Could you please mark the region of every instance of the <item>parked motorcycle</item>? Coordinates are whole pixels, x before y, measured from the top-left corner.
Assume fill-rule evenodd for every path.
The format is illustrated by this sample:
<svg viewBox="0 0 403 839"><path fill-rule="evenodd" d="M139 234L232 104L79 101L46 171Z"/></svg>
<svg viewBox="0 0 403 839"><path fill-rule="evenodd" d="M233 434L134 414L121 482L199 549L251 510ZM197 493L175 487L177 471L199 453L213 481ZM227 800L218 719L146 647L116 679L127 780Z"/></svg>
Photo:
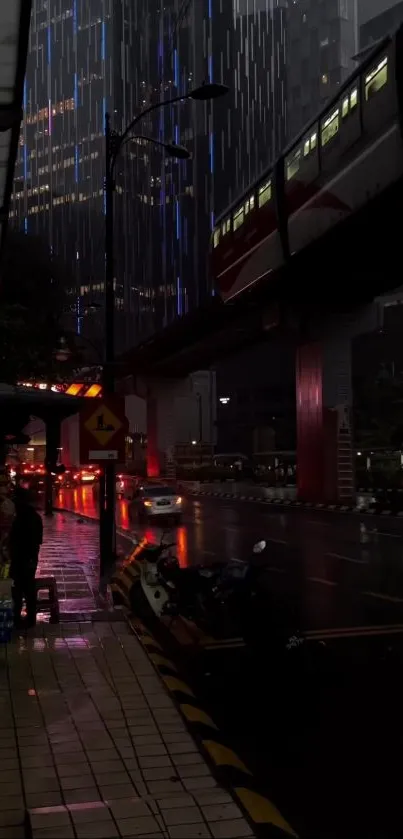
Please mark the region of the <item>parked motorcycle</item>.
<svg viewBox="0 0 403 839"><path fill-rule="evenodd" d="M262 559L267 546L264 540L253 547L250 561L232 560L226 563L215 563L205 566L181 568L176 557L171 550L175 545L164 543L164 535L159 545L145 544L136 557L139 575L131 590L131 606L133 613L147 622L152 619L163 623L168 630L173 630L176 619L184 619L188 625L194 626L199 635L214 641L233 638L242 639L248 647L261 657L270 659L299 661L307 658L307 646L299 630L298 618L287 604L274 603L270 576ZM310 644L309 655L313 648Z"/></svg>

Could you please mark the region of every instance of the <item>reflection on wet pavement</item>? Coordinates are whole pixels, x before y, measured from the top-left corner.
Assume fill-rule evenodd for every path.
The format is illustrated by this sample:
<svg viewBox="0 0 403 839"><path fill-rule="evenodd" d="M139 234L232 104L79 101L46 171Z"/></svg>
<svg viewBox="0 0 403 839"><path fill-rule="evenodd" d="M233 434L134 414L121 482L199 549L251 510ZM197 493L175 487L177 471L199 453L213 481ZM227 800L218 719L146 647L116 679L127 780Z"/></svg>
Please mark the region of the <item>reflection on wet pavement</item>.
<svg viewBox="0 0 403 839"><path fill-rule="evenodd" d="M79 612L91 613L99 608L99 549L98 528L89 522L79 523L75 517L59 514L50 518L44 518L44 535L43 544L40 550L37 577L55 577L57 586L59 605L62 618L68 614Z"/></svg>

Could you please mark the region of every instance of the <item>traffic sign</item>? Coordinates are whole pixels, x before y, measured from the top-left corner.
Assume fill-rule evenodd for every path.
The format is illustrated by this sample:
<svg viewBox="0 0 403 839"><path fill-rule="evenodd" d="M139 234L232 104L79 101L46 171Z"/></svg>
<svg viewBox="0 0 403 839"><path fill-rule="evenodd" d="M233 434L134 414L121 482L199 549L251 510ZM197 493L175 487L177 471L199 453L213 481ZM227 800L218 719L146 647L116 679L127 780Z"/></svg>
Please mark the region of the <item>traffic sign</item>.
<svg viewBox="0 0 403 839"><path fill-rule="evenodd" d="M125 414L124 398L117 395L106 395L97 401L96 406L91 400L83 409L80 414L80 461L82 465L88 463L109 460L124 462L125 458L125 437L127 432L128 424Z"/></svg>

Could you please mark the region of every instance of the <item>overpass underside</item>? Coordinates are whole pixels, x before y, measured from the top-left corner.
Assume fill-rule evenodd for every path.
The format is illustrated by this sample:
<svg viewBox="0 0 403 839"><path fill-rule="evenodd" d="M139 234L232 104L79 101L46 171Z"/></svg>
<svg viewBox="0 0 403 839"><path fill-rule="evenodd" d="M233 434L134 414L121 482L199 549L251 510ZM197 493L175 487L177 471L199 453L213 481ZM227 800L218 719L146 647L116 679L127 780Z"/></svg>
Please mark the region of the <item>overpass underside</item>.
<svg viewBox="0 0 403 839"><path fill-rule="evenodd" d="M208 305L183 317L145 343L133 348L124 357L126 375L139 374L162 377L184 376L195 370L208 368L226 355L231 355L247 345L259 342L274 329L305 331L307 323L323 318L328 313L352 311L383 293L391 291L402 283L401 270L403 226L403 181L398 181L358 213L334 227L331 231L300 254L291 257L288 264L276 276L270 275L225 305L217 296Z"/></svg>

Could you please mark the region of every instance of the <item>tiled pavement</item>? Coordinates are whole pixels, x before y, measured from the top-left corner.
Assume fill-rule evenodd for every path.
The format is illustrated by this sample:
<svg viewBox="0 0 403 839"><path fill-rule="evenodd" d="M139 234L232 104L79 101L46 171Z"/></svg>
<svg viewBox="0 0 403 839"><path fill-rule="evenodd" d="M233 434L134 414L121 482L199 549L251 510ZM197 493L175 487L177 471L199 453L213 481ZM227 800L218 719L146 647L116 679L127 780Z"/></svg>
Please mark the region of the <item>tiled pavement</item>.
<svg viewBox="0 0 403 839"><path fill-rule="evenodd" d="M46 838L109 839L116 837L187 839L210 837L233 839L253 836L252 831L229 794L218 786L142 647L125 623L41 624L34 636L16 638L8 647L0 649L0 839ZM26 809L29 813L30 826L24 823Z"/></svg>
<svg viewBox="0 0 403 839"><path fill-rule="evenodd" d="M95 611L100 605L98 592L99 582L99 539L97 525L87 521L80 521L77 517L57 512L52 518L44 518L44 538L39 557L37 576L54 576L57 583L60 609L62 616L80 611L89 613Z"/></svg>

